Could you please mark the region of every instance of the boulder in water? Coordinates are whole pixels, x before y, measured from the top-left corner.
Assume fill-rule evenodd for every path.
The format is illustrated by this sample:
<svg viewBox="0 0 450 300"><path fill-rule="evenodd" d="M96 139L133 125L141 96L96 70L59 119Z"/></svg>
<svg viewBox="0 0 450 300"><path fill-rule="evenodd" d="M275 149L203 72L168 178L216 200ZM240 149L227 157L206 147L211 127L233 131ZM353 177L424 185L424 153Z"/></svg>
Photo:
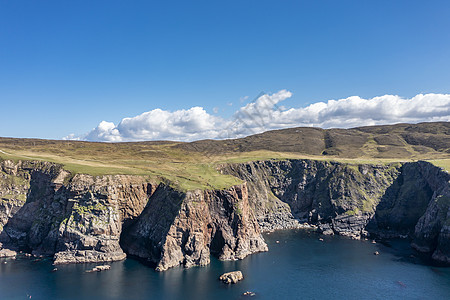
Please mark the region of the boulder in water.
<svg viewBox="0 0 450 300"><path fill-rule="evenodd" d="M110 265L101 265L97 266L90 270L85 271L87 272L98 272L106 270L109 270L111 268Z"/></svg>
<svg viewBox="0 0 450 300"><path fill-rule="evenodd" d="M15 251L7 249L1 249L0 252L0 258L10 257L14 257L18 254Z"/></svg>
<svg viewBox="0 0 450 300"><path fill-rule="evenodd" d="M219 278L221 281L228 284L231 283L235 284L236 283L244 278L242 272L240 271L232 271L234 272L230 272L222 274Z"/></svg>

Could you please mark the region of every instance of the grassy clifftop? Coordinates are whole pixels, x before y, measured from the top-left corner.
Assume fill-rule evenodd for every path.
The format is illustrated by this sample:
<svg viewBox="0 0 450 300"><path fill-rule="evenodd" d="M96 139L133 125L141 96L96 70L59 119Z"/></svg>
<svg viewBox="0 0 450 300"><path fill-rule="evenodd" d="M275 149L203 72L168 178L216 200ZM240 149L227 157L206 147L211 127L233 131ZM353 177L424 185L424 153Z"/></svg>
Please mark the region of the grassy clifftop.
<svg viewBox="0 0 450 300"><path fill-rule="evenodd" d="M343 129L295 128L271 131L240 139L199 141L190 143L169 142L102 143L92 142L5 138L0 138L0 158L18 160L42 160L63 164L65 168L73 173L84 173L93 175L116 174L132 174L149 176L158 180L167 180L182 190L215 188L221 189L240 182L232 176L220 174L217 170L217 166L222 163L274 159L300 159L304 158L345 162L354 164L365 163L385 163L401 161L428 160L450 171L450 122L438 123L404 124Z"/></svg>

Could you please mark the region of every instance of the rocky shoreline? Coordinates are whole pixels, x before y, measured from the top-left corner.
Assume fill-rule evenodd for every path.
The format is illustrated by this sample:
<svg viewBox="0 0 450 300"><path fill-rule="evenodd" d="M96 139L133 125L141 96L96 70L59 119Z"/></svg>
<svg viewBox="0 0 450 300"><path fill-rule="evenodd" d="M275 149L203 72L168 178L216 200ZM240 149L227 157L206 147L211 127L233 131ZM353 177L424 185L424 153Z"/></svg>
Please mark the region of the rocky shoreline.
<svg viewBox="0 0 450 300"><path fill-rule="evenodd" d="M54 257L54 264L100 262L110 262L124 259L127 253L155 263L160 271L180 265L187 267L208 264L210 254L216 255L223 260L241 259L252 253L268 250L257 222L248 204L248 195L246 183L223 190L179 192L163 183L156 183L141 176L113 175L95 177L87 175L78 174L73 177L59 165L46 162L23 162L1 161L0 166L0 241L5 249L28 252L34 255L49 255Z"/></svg>
<svg viewBox="0 0 450 300"><path fill-rule="evenodd" d="M52 256L55 264L96 262L101 263L122 260L128 254L150 262L160 271L179 266L189 267L209 264L211 254L223 260L242 259L250 254L268 250L261 233L282 229L298 229L315 230L323 234L347 236L354 239L373 237L383 238L408 237L417 251L427 253L438 263L450 264L450 174L426 162L380 165L353 165L323 161L303 160L261 161L220 166L220 172L241 178L244 183L221 190L200 190L180 192L163 183L158 183L141 176L121 175L92 176L80 174L72 175L57 164L46 162L0 160L0 256L11 256L14 251L22 251L37 256Z"/></svg>
<svg viewBox="0 0 450 300"><path fill-rule="evenodd" d="M418 251L429 255L438 263L446 265L450 262L450 174L442 169L424 161L402 164L398 163L383 165L352 165L325 161L303 160L284 160L280 161L258 161L241 164L231 164L220 166L223 173L235 176L247 182L249 191L249 202L263 231L297 228L305 223L325 235L337 235L346 236L354 239L369 238L387 239L392 238L411 238L412 247Z"/></svg>

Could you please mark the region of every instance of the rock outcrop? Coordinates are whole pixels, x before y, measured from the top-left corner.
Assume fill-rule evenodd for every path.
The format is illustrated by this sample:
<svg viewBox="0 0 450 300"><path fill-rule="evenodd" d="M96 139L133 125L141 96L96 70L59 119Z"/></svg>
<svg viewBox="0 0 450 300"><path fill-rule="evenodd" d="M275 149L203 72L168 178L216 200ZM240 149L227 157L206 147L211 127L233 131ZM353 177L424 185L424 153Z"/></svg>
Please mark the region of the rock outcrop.
<svg viewBox="0 0 450 300"><path fill-rule="evenodd" d="M252 253L267 251L267 246L262 237L259 227L248 202L248 195L246 183L223 190L192 191L185 193L178 192L166 186L161 186L152 197L140 218L123 233L123 246L128 253L147 260L156 264L156 270L162 271L175 266L182 265L186 267L209 264L211 252L223 260L241 259Z"/></svg>
<svg viewBox="0 0 450 300"><path fill-rule="evenodd" d="M251 162L244 164L232 164L223 166L222 172L236 176L248 182L250 194L250 203L263 230L289 228L296 222L307 222L320 225L320 228L332 229L334 233L344 235L360 235L375 212L376 206L388 187L394 182L401 172L399 164L391 165L358 165L360 166L323 161L302 160L287 160L283 161L265 161Z"/></svg>
<svg viewBox="0 0 450 300"><path fill-rule="evenodd" d="M98 272L104 271L106 270L110 270L111 266L109 265L98 265L100 266L95 266L95 267L91 269L86 271L87 273Z"/></svg>
<svg viewBox="0 0 450 300"><path fill-rule="evenodd" d="M412 245L416 250L423 252L431 253L433 260L450 264L450 174L446 172L442 172L437 168L431 168L422 163L422 171L432 192L432 197L427 207L425 212L420 218L415 226L414 239Z"/></svg>
<svg viewBox="0 0 450 300"><path fill-rule="evenodd" d="M109 262L123 259L129 254L151 262L160 271L180 265L187 267L209 264L211 253L223 260L241 259L252 253L268 250L260 231L303 227L304 222L317 228L324 234L335 234L357 238L370 235L377 237L411 237L413 248L430 254L435 261L450 263L450 174L426 162L378 165L361 164L355 165L325 161L303 160L277 160L221 165L220 172L241 178L244 183L221 190L198 190L181 192L167 185L142 176L120 175L93 176L80 174L72 175L57 164L46 162L0 160L0 250L8 254L10 250L54 257L55 263Z"/></svg>
<svg viewBox="0 0 450 300"><path fill-rule="evenodd" d="M244 279L243 275L241 271L232 271L234 272L230 272L222 274L219 278L222 282L229 284L231 283L235 284Z"/></svg>
<svg viewBox="0 0 450 300"><path fill-rule="evenodd" d="M249 200L262 230L269 230L283 228L291 228L295 223L306 222L317 225L320 231L325 234L335 234L357 238L370 235L389 238L410 236L413 240L413 247L419 251L431 253L434 260L446 263L450 262L450 219L449 174L427 162L399 163L383 165L354 165L323 161L303 160L287 160L283 161L262 161L224 165L220 167L223 173L233 175L247 182L250 193Z"/></svg>
<svg viewBox="0 0 450 300"><path fill-rule="evenodd" d="M59 227L57 235L58 239L56 246L55 263L86 262L100 262L123 260L126 256L119 244L120 235L122 231L122 224L139 216L156 187L155 183L146 181L143 177L119 175L98 177L83 175L76 175L68 186L69 198L67 199L69 207L68 212Z"/></svg>
<svg viewBox="0 0 450 300"><path fill-rule="evenodd" d="M2 258L15 257L17 254L17 252L9 249L2 249L2 245L0 242L0 258Z"/></svg>
<svg viewBox="0 0 450 300"><path fill-rule="evenodd" d="M19 250L37 255L45 255L54 256L54 264L116 261L126 258L125 249L131 254L154 262L160 271L181 264L187 267L208 264L210 253L218 255L220 259L241 259L252 253L267 250L267 246L262 238L259 227L249 206L246 185L235 186L223 191L193 191L181 193L163 184L158 183L141 176L120 175L94 176L78 174L73 176L59 165L46 162L24 162L0 161L0 169L0 241L6 249ZM139 241L129 239L130 236L139 237Z"/></svg>
<svg viewBox="0 0 450 300"><path fill-rule="evenodd" d="M15 164L11 161L4 161L0 163L2 169L1 176L6 179L0 181L4 185L0 187L0 193L2 200L0 204L0 218L2 227L0 231L0 241L9 248L32 253L36 255L47 255L54 256L56 264L78 262L102 262L120 260L126 257L119 244L120 235L123 223L139 216L146 204L150 196L156 188L156 184L140 176L116 175L96 177L79 174L72 176L59 165L45 162L19 162ZM12 195L10 199L5 199L5 195Z"/></svg>

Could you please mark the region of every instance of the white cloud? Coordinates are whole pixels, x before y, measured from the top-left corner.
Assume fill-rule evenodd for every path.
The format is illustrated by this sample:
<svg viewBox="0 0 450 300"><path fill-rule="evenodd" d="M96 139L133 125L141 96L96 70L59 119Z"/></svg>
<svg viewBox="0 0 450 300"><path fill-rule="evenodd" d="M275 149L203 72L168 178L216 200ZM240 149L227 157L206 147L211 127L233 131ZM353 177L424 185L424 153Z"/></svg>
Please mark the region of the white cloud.
<svg viewBox="0 0 450 300"><path fill-rule="evenodd" d="M67 136L62 138L64 140L81 140L82 138L82 136L77 136L76 134L72 133L68 135Z"/></svg>
<svg viewBox="0 0 450 300"><path fill-rule="evenodd" d="M208 138L212 138L218 135L218 128L221 128L220 124L224 122L221 118L208 114L202 107L193 107L187 110L179 110L172 112L156 109L143 113L135 117L128 118L124 118L117 126L111 122L103 121L95 128L87 134L77 138L90 141L103 141L112 142L131 141L154 140L194 140ZM75 135L69 135L63 139L74 139Z"/></svg>
<svg viewBox="0 0 450 300"><path fill-rule="evenodd" d="M189 141L210 138L236 138L274 129L303 126L312 126L324 128L338 127L345 128L368 125L390 124L403 122L410 123L429 121L450 121L450 94L419 94L409 100L393 95L387 95L366 99L354 96L343 99L315 103L302 108L293 108L287 109L277 104L291 97L292 93L285 89L273 94L264 94L255 101L244 106L235 112L232 118L226 120L210 114L200 107L195 107L185 110L178 110L173 112L155 109L130 118L124 118L119 124L103 121L89 133L81 136L69 135L64 139L81 139L95 141L108 141L112 142L150 140L174 140Z"/></svg>
<svg viewBox="0 0 450 300"><path fill-rule="evenodd" d="M330 100L325 103L323 102L315 103L304 108L291 109L280 114L280 118L290 125L301 126L315 126L324 128L337 127L347 128L356 126L401 123L399 122L415 123L423 121L450 121L450 95L446 94L420 94L410 99L405 99L398 96L388 95L366 99L354 96L338 100Z"/></svg>
<svg viewBox="0 0 450 300"><path fill-rule="evenodd" d="M85 138L82 139L84 139L94 141L102 141L119 142L123 140L123 138L121 134L117 128L116 127L114 123L105 121L102 121L97 127L87 134Z"/></svg>
<svg viewBox="0 0 450 300"><path fill-rule="evenodd" d="M286 90L282 90L271 95L267 94L262 95L255 101L240 108L233 116L233 120L228 122L228 126L220 132L219 138L229 138L240 137L255 133L259 133L270 129L284 127L278 120L281 109L276 105L280 102L292 96L292 93Z"/></svg>

